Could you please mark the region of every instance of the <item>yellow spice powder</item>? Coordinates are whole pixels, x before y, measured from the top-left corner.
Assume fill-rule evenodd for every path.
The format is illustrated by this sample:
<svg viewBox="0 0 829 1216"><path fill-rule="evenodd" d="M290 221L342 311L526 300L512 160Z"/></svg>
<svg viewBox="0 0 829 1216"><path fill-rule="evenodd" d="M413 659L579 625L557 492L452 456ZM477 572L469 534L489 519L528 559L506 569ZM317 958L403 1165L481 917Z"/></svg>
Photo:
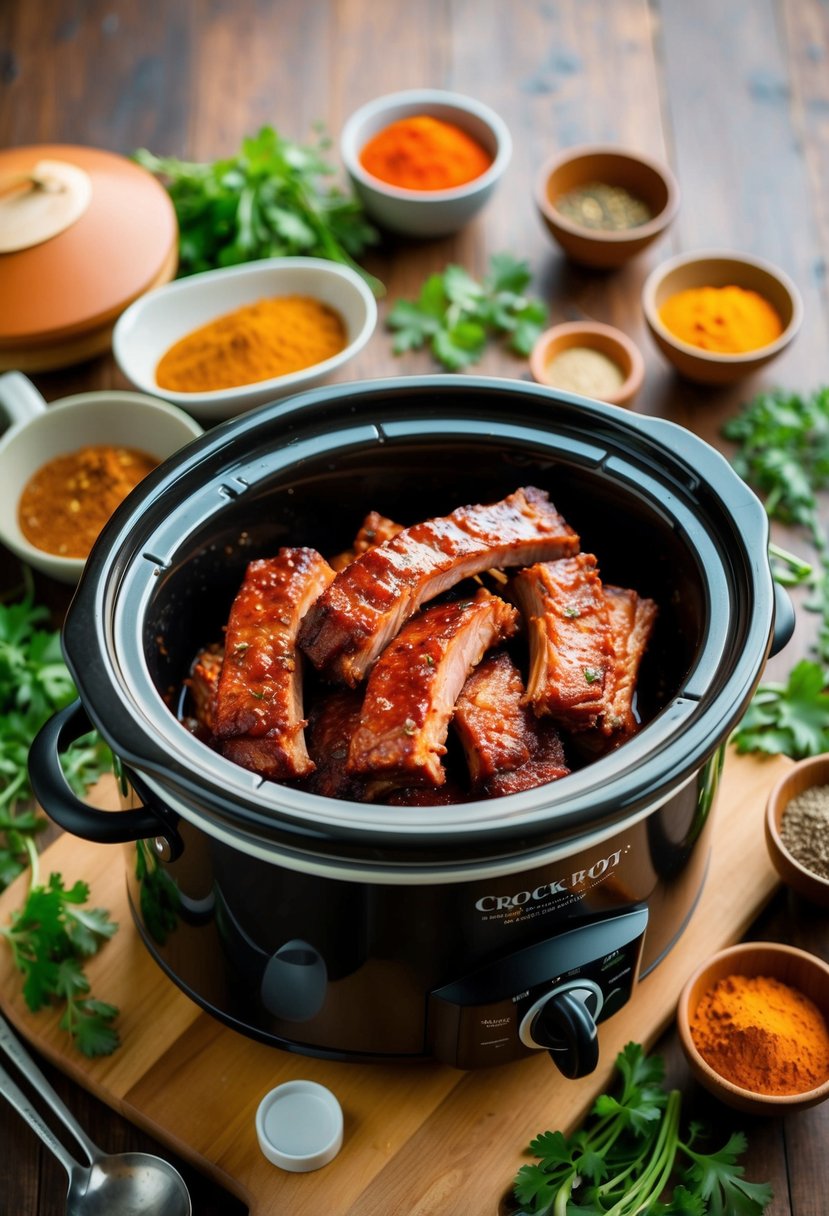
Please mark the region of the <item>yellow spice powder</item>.
<svg viewBox="0 0 829 1216"><path fill-rule="evenodd" d="M159 361L156 370L156 382L160 388L180 392L207 392L242 386L304 369L339 353L346 345L346 329L342 318L337 311L313 298L300 296L285 296L260 300L223 316L195 330L174 344Z"/></svg>
<svg viewBox="0 0 829 1216"><path fill-rule="evenodd" d="M668 330L681 341L708 351L725 354L739 354L759 349L773 342L780 336L783 327L777 312L765 298L755 291L731 285L720 287L703 287L687 289L670 297L659 310L660 318Z"/></svg>

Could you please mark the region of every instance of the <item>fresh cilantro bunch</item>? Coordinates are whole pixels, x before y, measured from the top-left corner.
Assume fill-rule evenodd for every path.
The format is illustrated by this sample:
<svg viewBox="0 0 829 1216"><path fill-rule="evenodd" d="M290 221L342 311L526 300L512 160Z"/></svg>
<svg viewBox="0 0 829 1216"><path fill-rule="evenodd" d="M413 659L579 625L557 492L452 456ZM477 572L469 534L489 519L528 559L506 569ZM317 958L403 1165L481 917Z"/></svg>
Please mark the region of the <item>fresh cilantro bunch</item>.
<svg viewBox="0 0 829 1216"><path fill-rule="evenodd" d="M739 475L765 498L766 510L770 518L806 528L817 551L825 552L826 539L819 520L818 493L829 486L829 387L824 387L806 397L777 391L759 394L735 417L727 421L721 433L739 445L732 462Z"/></svg>
<svg viewBox="0 0 829 1216"><path fill-rule="evenodd" d="M806 606L820 616L815 647L816 660L802 660L794 667L785 683L762 683L732 740L740 752L758 751L773 754L782 753L796 759L829 751L829 544L821 519L820 493L829 487L829 386L804 396L779 390L758 395L722 427L724 437L738 444L731 463L740 476L762 496L769 519L804 528L817 556L811 568L792 559L781 565L779 548L769 546L776 579L789 585L805 581L812 590Z"/></svg>
<svg viewBox="0 0 829 1216"><path fill-rule="evenodd" d="M520 1168L513 1187L523 1216L577 1216L637 1216L761 1216L773 1197L769 1185L747 1182L737 1159L747 1146L743 1133L734 1133L719 1151L705 1154L696 1146L701 1134L700 1125L692 1124L685 1140L680 1137L681 1098L678 1091L666 1092L662 1085L664 1070L660 1057L647 1057L640 1044L628 1043L615 1062L621 1078L620 1093L599 1095L584 1126L568 1138L560 1132L546 1132L534 1139L528 1150L539 1162Z"/></svg>
<svg viewBox="0 0 829 1216"><path fill-rule="evenodd" d="M379 237L366 218L358 201L333 185L320 185L321 181L335 172L323 155L330 142L320 134L315 146L304 146L285 139L267 125L254 136L243 139L239 152L233 157L205 163L194 163L156 155L142 148L134 153L134 160L163 179L175 208L179 226L179 275L273 257L297 255L315 256L347 264L364 273L353 260ZM376 291L380 286L376 280L370 280Z"/></svg>
<svg viewBox="0 0 829 1216"><path fill-rule="evenodd" d="M119 1038L113 1023L119 1013L116 1007L93 998L82 966L117 929L105 910L84 908L89 896L88 884L79 881L67 890L60 874L52 873L44 886L38 881L38 860L33 844L29 841L33 877L23 907L14 912L8 925L0 927L0 932L11 948L15 965L24 976L23 993L28 1008L34 1012L54 1003L65 1005L59 1026L67 1031L81 1052L90 1057L109 1054L118 1046Z"/></svg>
<svg viewBox="0 0 829 1216"><path fill-rule="evenodd" d="M416 301L398 300L387 316L387 326L396 333L392 348L396 354L428 345L435 359L451 371L458 371L480 359L491 335L506 335L508 347L518 354L528 355L547 321L547 309L541 301L528 298L524 292L531 278L528 264L505 253L492 255L487 274L481 284L459 265L449 265L444 272L431 275L425 282Z"/></svg>
<svg viewBox="0 0 829 1216"><path fill-rule="evenodd" d="M33 798L27 771L28 750L34 736L51 715L75 698L76 690L62 658L58 632L39 628L48 615L44 607L34 606L30 594L18 601L0 605L0 891L18 875L26 864L26 840L45 826L45 821L25 804ZM85 736L69 749L64 764L68 780L77 793L81 793L111 766L110 752L95 734Z"/></svg>

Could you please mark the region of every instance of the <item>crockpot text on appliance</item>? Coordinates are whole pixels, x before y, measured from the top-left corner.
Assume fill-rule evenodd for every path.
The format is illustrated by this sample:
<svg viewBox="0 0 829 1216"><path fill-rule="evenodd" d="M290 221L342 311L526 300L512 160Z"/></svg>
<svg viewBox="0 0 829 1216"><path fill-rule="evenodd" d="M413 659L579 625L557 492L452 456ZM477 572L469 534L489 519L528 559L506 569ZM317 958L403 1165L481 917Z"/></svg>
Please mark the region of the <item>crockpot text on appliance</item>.
<svg viewBox="0 0 829 1216"><path fill-rule="evenodd" d="M581 869L557 880L539 885L532 890L523 890L511 895L487 895L476 901L475 908L482 912L491 912L521 906L530 902L543 901L556 895L573 890L589 880L596 880L620 863L621 849L600 860L587 869Z"/></svg>

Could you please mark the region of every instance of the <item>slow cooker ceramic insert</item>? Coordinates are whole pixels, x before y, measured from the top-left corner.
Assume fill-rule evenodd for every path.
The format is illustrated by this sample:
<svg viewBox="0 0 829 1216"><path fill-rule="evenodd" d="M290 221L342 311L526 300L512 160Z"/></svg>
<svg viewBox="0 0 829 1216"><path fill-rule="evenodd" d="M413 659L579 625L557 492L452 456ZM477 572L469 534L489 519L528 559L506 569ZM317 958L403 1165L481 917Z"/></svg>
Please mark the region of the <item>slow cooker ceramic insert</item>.
<svg viewBox="0 0 829 1216"><path fill-rule="evenodd" d="M546 1048L566 1075L587 1073L596 1063L596 1024L635 997L636 984L676 942L700 895L708 859L711 816L724 743L748 704L770 650L783 644L791 627L790 612L776 612L764 510L720 454L679 426L520 382L438 376L343 385L316 390L225 423L161 466L120 508L93 551L65 623L64 648L81 700L47 725L32 748L31 777L40 803L65 828L91 840L128 842L127 872L133 914L147 947L169 976L203 1008L243 1032L288 1050L344 1058L435 1057L463 1068L494 1065ZM541 487L599 560L602 577L656 600L660 616L638 680L638 709L645 726L623 747L551 784L491 801L415 809L334 801L258 778L195 739L176 719L177 697L198 648L218 639L247 562L286 545L311 545L327 556L345 549L370 508L405 523L447 513L462 503L493 502L527 483ZM133 790L131 809L98 813L75 800L60 774L59 752L89 717L121 759Z"/></svg>

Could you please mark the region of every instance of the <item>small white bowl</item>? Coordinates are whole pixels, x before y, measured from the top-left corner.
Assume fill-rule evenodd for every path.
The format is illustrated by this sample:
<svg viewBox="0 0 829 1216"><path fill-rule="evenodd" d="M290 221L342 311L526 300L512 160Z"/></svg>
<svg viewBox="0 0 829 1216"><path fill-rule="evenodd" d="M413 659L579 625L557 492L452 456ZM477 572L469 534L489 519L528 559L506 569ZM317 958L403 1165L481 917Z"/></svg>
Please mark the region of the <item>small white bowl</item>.
<svg viewBox="0 0 829 1216"><path fill-rule="evenodd" d="M105 390L74 395L48 405L27 378L16 371L0 376L0 411L12 424L0 440L0 542L25 563L62 583L75 584L81 576L86 559L59 556L35 547L26 540L18 524L18 506L21 494L30 477L49 460L90 445L113 445L143 450L161 461L203 433L201 426L181 410L160 400L135 393Z"/></svg>
<svg viewBox="0 0 829 1216"><path fill-rule="evenodd" d="M455 232L470 220L486 203L509 163L513 146L509 131L502 119L486 105L463 95L435 89L417 89L386 95L369 102L352 114L343 127L340 140L341 157L356 193L369 217L385 228L404 235L419 237L438 237ZM391 123L418 115L427 115L456 125L472 137L492 155L493 162L485 173L465 184L451 189L423 191L396 187L380 180L367 172L360 163L360 153L367 142Z"/></svg>
<svg viewBox="0 0 829 1216"><path fill-rule="evenodd" d="M129 307L118 320L113 333L113 351L121 371L137 389L176 404L198 419L213 421L225 419L295 391L312 386L348 362L366 344L376 325L377 311L375 299L365 281L350 267L322 259L297 257L267 259L189 276L147 293ZM289 295L309 296L337 311L344 321L348 340L344 349L332 357L289 374L236 387L204 392L176 392L158 387L155 374L159 360L179 339L213 320L262 299Z"/></svg>

